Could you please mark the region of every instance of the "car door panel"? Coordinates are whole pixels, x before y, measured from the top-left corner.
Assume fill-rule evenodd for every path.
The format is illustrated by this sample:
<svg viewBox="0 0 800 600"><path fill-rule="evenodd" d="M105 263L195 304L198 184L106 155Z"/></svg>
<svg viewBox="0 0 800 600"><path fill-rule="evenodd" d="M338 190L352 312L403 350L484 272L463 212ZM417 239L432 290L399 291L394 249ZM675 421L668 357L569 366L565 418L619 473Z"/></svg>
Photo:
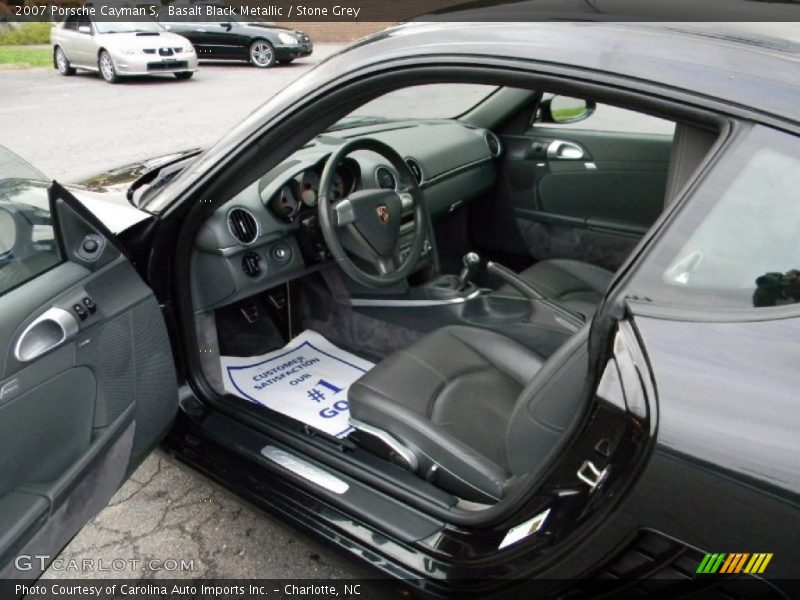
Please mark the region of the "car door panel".
<svg viewBox="0 0 800 600"><path fill-rule="evenodd" d="M86 33L78 31L73 32L72 50L74 58L71 59L74 64L89 67L97 68L97 51L94 33L94 28L91 22L88 18L81 18L78 23L78 26L89 27L93 33Z"/></svg>
<svg viewBox="0 0 800 600"><path fill-rule="evenodd" d="M612 270L617 269L639 239L656 219L663 207L671 144L670 135L622 133L581 130L564 127L541 127L537 125L525 134L504 136L503 185L499 201L512 216L524 243L524 250L537 260L552 258L570 258L594 263ZM483 241L503 252L519 253L520 245L510 246L513 236L493 235Z"/></svg>
<svg viewBox="0 0 800 600"><path fill-rule="evenodd" d="M244 54L243 48L247 46L247 37L240 34L238 25L227 23L207 23L206 30L204 36L206 43L216 57L224 59L235 59L242 58Z"/></svg>
<svg viewBox="0 0 800 600"><path fill-rule="evenodd" d="M227 32L219 23L213 22L194 22L190 23L179 23L171 24L171 31L175 32L188 38L194 46L199 58L208 59L223 59L232 57L229 47L231 42L222 38L221 34Z"/></svg>
<svg viewBox="0 0 800 600"><path fill-rule="evenodd" d="M0 375L0 508L0 576L36 577L34 571L19 571L11 559L19 552L55 555L92 515L105 505L124 479L158 441L177 411L177 385L169 340L159 306L152 293L106 231L65 190L55 184L52 205L65 261L0 297L0 344L3 360ZM56 321L37 331L30 327L55 310L67 314L75 323L60 330ZM88 235L102 243L98 258L82 259L80 247ZM38 351L26 354L19 342L39 330ZM86 297L95 308L87 308Z"/></svg>
<svg viewBox="0 0 800 600"><path fill-rule="evenodd" d="M198 58L210 58L211 54L210 49L207 45L204 36L205 23L178 21L176 22L162 23L167 30L171 32L182 36L188 39L193 46L197 54Z"/></svg>

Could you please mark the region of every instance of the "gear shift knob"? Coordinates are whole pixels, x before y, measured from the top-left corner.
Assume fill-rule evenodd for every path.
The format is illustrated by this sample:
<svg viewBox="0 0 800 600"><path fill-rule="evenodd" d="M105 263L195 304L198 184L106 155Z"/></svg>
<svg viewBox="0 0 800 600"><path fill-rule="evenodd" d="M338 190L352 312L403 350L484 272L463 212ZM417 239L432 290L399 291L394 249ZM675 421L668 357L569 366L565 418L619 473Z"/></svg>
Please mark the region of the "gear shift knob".
<svg viewBox="0 0 800 600"><path fill-rule="evenodd" d="M480 256L474 252L469 252L464 255L462 261L464 266L458 276L458 290L462 290L469 284L470 280L474 275L481 262Z"/></svg>

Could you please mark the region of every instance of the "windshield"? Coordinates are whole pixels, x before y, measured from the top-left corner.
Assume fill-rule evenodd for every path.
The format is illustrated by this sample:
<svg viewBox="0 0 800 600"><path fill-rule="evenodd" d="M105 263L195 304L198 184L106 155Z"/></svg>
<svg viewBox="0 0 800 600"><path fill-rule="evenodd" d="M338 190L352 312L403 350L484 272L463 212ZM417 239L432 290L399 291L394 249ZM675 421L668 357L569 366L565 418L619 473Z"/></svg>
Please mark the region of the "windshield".
<svg viewBox="0 0 800 600"><path fill-rule="evenodd" d="M43 174L17 155L4 147L0 146L0 183L9 180L17 180L22 179L46 182L47 178Z"/></svg>
<svg viewBox="0 0 800 600"><path fill-rule="evenodd" d="M479 84L425 84L395 90L371 101L360 107L333 125L328 131L337 130L390 120L421 119L439 119L456 118L471 110L496 91L499 87Z"/></svg>
<svg viewBox="0 0 800 600"><path fill-rule="evenodd" d="M156 33L163 31L163 28L157 23L153 21L129 22L105 22L97 21L94 24L98 32L102 34L117 33L129 33L133 32Z"/></svg>

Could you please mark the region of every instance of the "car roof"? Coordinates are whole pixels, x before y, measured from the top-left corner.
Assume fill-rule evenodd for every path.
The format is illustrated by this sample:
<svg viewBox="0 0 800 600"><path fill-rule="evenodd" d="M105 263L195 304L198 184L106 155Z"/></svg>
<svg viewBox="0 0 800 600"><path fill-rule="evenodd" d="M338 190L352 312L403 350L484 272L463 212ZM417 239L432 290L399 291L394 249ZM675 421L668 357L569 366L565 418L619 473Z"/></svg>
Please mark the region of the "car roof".
<svg viewBox="0 0 800 600"><path fill-rule="evenodd" d="M791 39L790 24L782 24L790 34L781 36L781 29L770 30L757 24L677 23L529 22L436 22L427 20L406 23L387 29L349 47L344 53L351 65L364 61L364 65L389 57L435 55L480 55L568 65L682 90L739 105L782 119L800 122L800 32L795 40ZM470 11L470 16L478 15L480 11Z"/></svg>

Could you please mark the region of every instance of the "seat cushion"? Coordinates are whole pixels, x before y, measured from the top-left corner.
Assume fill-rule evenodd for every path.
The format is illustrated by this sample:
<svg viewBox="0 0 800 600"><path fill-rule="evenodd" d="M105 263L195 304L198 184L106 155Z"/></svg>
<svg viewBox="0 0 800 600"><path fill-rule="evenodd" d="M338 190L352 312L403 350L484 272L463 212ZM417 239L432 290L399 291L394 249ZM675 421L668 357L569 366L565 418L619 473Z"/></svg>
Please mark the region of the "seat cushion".
<svg viewBox="0 0 800 600"><path fill-rule="evenodd" d="M509 476L505 437L509 419L520 393L543 363L542 357L508 337L483 329L455 326L437 330L384 360L353 384L349 391L350 412L354 419L390 433L415 453L420 460L420 475L432 478L431 468L442 469L464 481L467 485L495 498L501 498L503 485Z"/></svg>
<svg viewBox="0 0 800 600"><path fill-rule="evenodd" d="M565 307L581 314L587 319L591 318L602 299L613 277L612 272L589 263L566 259L552 259L541 261L518 274L545 297L553 300ZM520 295L513 287L506 285L497 292L506 295Z"/></svg>

